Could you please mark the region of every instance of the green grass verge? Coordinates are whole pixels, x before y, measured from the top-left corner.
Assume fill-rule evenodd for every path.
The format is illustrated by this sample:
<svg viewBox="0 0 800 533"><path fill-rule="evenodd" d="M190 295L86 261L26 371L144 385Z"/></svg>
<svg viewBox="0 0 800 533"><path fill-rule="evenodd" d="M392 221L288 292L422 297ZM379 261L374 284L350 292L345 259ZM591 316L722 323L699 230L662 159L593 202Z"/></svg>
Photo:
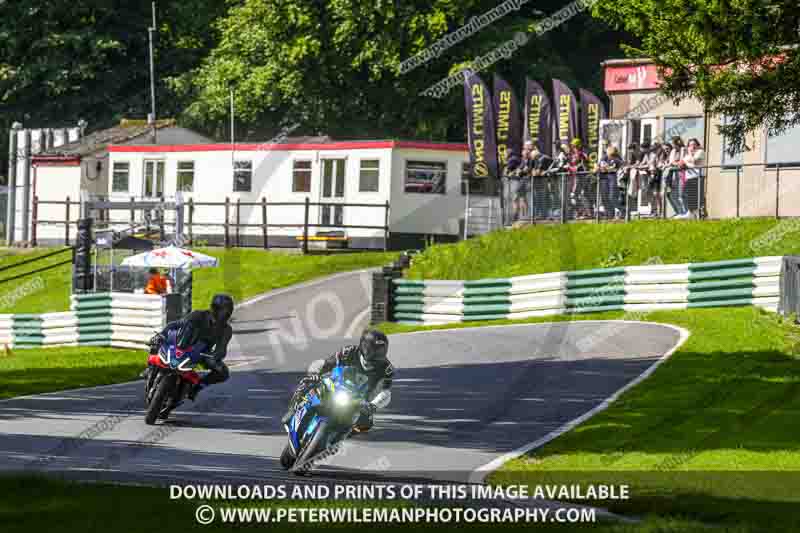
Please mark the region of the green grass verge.
<svg viewBox="0 0 800 533"><path fill-rule="evenodd" d="M592 224L536 225L512 231L499 231L455 244L434 246L415 256L407 277L415 279L439 279L470 280L495 277L504 278L523 275L593 268L640 265L659 257L664 264L674 264L775 255L800 254L800 225L791 220L759 219L732 219L717 221L639 221L623 224Z"/></svg>
<svg viewBox="0 0 800 533"><path fill-rule="evenodd" d="M268 291L330 274L384 265L398 257L397 253L372 252L346 253L326 255L302 255L251 249L195 248L200 252L219 258L220 267L196 270L193 279L193 304L197 309L206 307L213 294L219 292L229 292L238 302ZM34 291L10 305L0 309L0 314L60 312L68 310L71 287L71 265L67 265L0 286L0 295L37 276L41 277L43 289ZM4 249L0 253L0 268L26 259L49 253L55 249L25 250ZM57 263L71 257L68 252L0 274L0 280Z"/></svg>
<svg viewBox="0 0 800 533"><path fill-rule="evenodd" d="M538 484L554 482L630 483L633 499L623 502L602 502L613 511L638 515L656 514L669 519L683 517L747 531L800 531L800 431L796 422L800 414L800 336L794 326L775 315L752 307L655 312L630 318L678 325L692 332L687 342L647 380L627 392L611 407L536 451L507 463L488 479L495 484ZM384 330L393 333L445 328L449 326L425 327L386 324ZM545 322L553 320L542 318L525 321L500 321L460 324L455 327ZM625 316L618 312L573 317L577 319L620 318Z"/></svg>
<svg viewBox="0 0 800 533"><path fill-rule="evenodd" d="M370 529L377 527L394 531L422 530L451 531L485 531L488 525L440 524L412 524L400 525L279 523L275 524L224 525L217 522L207 526L199 526L195 519L195 509L204 502L214 506L243 507L335 507L378 507L397 506L398 502L302 502L266 503L262 501L203 502L199 501L170 500L168 489L104 485L89 485L35 477L0 478L0 485L5 496L0 501L0 519L4 533L26 533L57 530L61 533L105 533L110 529L117 533L131 533L145 531L229 531L233 529L284 531L318 531L324 528L340 531L352 531L354 527ZM496 531L525 531L550 532L589 531L603 533L689 533L710 531L697 521L651 517L636 525L604 524L574 524L561 526L549 524L512 524L490 525ZM714 528L718 532L730 531L722 528Z"/></svg>
<svg viewBox="0 0 800 533"><path fill-rule="evenodd" d="M117 383L136 379L146 363L143 351L95 347L52 347L44 348L16 349L6 356L0 351L0 400L17 396Z"/></svg>
<svg viewBox="0 0 800 533"><path fill-rule="evenodd" d="M17 288L28 285L31 289L23 292L28 295L19 299L11 298L7 302L5 298L0 299L0 314L21 313L34 313L67 311L69 307L69 299L71 288L71 264L66 264L43 272L20 278L0 285L0 295L14 292ZM60 248L49 248L45 249L6 249L0 250L0 268L54 252ZM67 251L48 258L2 272L0 272L0 280L6 279L60 263L71 259L71 252Z"/></svg>
<svg viewBox="0 0 800 533"><path fill-rule="evenodd" d="M218 257L220 261L220 267L196 270L193 275L193 305L198 308L205 308L215 292L229 292L237 302L271 290L281 288L331 274L385 265L398 257L398 252L377 252L347 253L324 255L304 255L271 252L255 249L207 249L197 248L199 252Z"/></svg>

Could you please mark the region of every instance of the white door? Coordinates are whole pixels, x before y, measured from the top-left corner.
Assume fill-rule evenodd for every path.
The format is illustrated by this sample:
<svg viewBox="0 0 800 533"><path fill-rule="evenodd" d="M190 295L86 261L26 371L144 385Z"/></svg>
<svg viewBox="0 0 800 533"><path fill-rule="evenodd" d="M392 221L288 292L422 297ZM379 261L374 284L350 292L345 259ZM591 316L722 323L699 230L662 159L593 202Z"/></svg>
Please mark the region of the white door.
<svg viewBox="0 0 800 533"><path fill-rule="evenodd" d="M146 160L144 163L144 185L143 196L146 198L164 198L164 187L165 165L164 161L160 160Z"/></svg>
<svg viewBox="0 0 800 533"><path fill-rule="evenodd" d="M333 227L344 225L345 182L345 159L322 159L322 177L321 198L320 203L323 204L320 209L320 224L324 226L331 226L320 228L324 231L329 230Z"/></svg>
<svg viewBox="0 0 800 533"><path fill-rule="evenodd" d="M626 120L614 120L604 119L600 121L600 133L598 151L601 157L605 150L604 143L610 146L612 145L617 147L621 156L624 157L627 145L629 122Z"/></svg>

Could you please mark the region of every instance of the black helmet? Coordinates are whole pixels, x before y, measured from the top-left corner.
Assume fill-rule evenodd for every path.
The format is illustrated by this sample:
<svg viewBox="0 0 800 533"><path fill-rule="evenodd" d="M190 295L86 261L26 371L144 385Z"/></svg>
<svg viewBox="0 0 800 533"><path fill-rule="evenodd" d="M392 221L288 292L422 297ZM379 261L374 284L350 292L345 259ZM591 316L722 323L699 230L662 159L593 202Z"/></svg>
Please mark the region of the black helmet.
<svg viewBox="0 0 800 533"><path fill-rule="evenodd" d="M212 299L210 309L211 309L211 313L215 322L221 324L226 324L232 315L234 308L234 302L231 296L224 294L216 294Z"/></svg>
<svg viewBox="0 0 800 533"><path fill-rule="evenodd" d="M364 331L359 342L359 349L361 356L361 365L366 370L371 369L376 362L386 361L388 349L388 339L385 334L380 331L372 329L369 329Z"/></svg>

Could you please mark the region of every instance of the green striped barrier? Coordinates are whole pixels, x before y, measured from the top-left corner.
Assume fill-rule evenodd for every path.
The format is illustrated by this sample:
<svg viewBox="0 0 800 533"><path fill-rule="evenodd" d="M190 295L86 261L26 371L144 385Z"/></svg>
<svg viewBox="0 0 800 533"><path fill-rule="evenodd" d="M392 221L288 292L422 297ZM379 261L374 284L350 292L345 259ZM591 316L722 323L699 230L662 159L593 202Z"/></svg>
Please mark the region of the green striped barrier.
<svg viewBox="0 0 800 533"><path fill-rule="evenodd" d="M781 256L698 263L606 268L474 281L424 280L394 279L394 319L400 322L430 324L483 320L525 318L535 316L615 310L636 311L743 305L756 305L775 312L780 292Z"/></svg>
<svg viewBox="0 0 800 533"><path fill-rule="evenodd" d="M154 330L161 330L165 324L165 310L163 297L123 293L96 293L98 294L73 295L71 299L71 311L62 313L0 315L0 346L19 347L53 346L60 345L114 346L142 349L146 348Z"/></svg>

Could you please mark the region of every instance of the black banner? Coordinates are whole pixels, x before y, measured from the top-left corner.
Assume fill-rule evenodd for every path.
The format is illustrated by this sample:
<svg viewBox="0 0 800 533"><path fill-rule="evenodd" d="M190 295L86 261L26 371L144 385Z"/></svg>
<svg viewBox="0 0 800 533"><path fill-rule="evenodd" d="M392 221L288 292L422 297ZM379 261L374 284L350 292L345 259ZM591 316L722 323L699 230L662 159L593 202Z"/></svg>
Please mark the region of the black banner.
<svg viewBox="0 0 800 533"><path fill-rule="evenodd" d="M468 73L465 80L465 103L466 107L468 140L472 173L475 178L490 178L497 179L499 175L498 168L496 134L491 95L484 82L474 73Z"/></svg>
<svg viewBox="0 0 800 533"><path fill-rule="evenodd" d="M524 113L525 119L524 137L525 141L531 141L538 146L540 152L549 156L553 155L552 126L552 109L550 100L540 84L530 79L526 79L526 86L525 109Z"/></svg>
<svg viewBox="0 0 800 533"><path fill-rule="evenodd" d="M578 137L578 116L577 103L574 95L567 85L557 79L553 79L553 91L555 104L557 108L557 118L556 122L557 140L559 144L565 144L569 145L572 140Z"/></svg>
<svg viewBox="0 0 800 533"><path fill-rule="evenodd" d="M584 89L580 89L579 94L581 106L581 138L584 145L584 149L587 155L593 162L597 162L602 154L598 154L599 146L599 137L600 121L606 118L606 110L602 101L593 94Z"/></svg>
<svg viewBox="0 0 800 533"><path fill-rule="evenodd" d="M511 155L521 156L522 141L521 137L522 131L521 120L517 98L511 86L503 79L495 75L494 80L493 102L496 121L496 137L498 153L498 163L501 173L506 166Z"/></svg>

